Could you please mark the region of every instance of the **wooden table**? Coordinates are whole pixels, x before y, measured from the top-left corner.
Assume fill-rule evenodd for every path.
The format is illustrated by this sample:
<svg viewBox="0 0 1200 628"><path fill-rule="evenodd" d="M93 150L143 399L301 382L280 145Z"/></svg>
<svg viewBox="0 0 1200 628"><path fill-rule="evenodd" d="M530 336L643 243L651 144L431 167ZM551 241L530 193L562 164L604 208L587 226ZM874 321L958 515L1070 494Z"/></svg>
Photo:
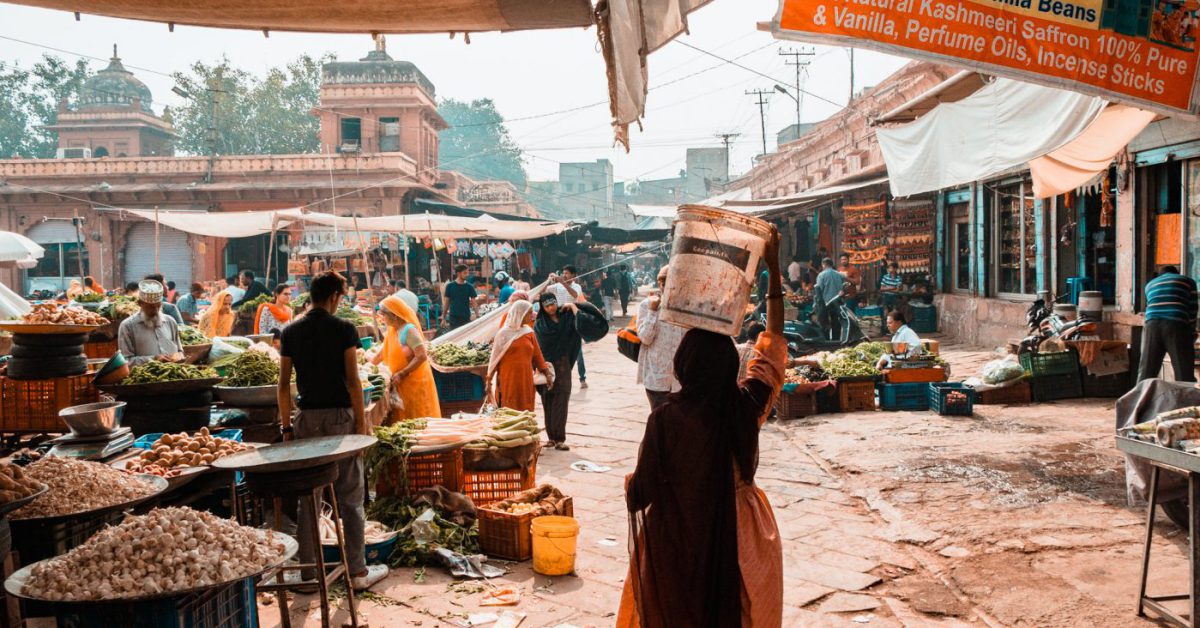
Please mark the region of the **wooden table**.
<svg viewBox="0 0 1200 628"><path fill-rule="evenodd" d="M1146 533L1138 595L1137 616L1142 617L1148 609L1171 625L1186 628L1195 628L1197 619L1200 615L1200 580L1197 576L1200 571L1200 545L1197 541L1200 533L1200 456L1189 454L1182 451L1124 437L1116 436L1117 448L1127 454L1145 459L1152 465L1148 499ZM1188 479L1187 486L1189 529L1189 549L1188 554L1191 574L1187 593L1153 596L1148 596L1146 592L1156 508L1158 504L1157 490L1160 473L1164 470L1185 474ZM1178 614L1168 609L1164 602L1187 600L1189 604L1186 616Z"/></svg>

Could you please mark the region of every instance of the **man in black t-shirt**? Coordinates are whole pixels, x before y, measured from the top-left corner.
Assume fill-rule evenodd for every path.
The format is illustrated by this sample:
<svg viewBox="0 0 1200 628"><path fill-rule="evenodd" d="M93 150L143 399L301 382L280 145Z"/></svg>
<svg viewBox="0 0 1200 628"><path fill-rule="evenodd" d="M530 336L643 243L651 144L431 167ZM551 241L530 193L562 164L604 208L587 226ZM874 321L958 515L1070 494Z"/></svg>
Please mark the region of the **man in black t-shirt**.
<svg viewBox="0 0 1200 628"><path fill-rule="evenodd" d="M470 322L472 312L476 304L478 294L474 286L467 282L468 269L466 265L460 264L455 267L456 280L447 283L444 289L443 300L444 323L451 329L458 328Z"/></svg>
<svg viewBox="0 0 1200 628"><path fill-rule="evenodd" d="M364 416L364 402L358 373L357 352L360 343L355 325L334 316L339 304L347 290L345 281L338 273L328 272L319 275L312 281L310 292L311 310L282 330L280 375L277 397L285 437L299 439L326 436L373 433ZM387 576L386 566L367 566L365 560L364 466L360 455L338 461L338 475L334 486L344 530L347 561L355 590L365 590ZM301 563L314 563L319 541L311 532L316 514L302 503L298 523L299 556ZM290 381L295 368L299 411L293 419ZM308 590L316 576L315 572L300 574L304 581L299 588Z"/></svg>

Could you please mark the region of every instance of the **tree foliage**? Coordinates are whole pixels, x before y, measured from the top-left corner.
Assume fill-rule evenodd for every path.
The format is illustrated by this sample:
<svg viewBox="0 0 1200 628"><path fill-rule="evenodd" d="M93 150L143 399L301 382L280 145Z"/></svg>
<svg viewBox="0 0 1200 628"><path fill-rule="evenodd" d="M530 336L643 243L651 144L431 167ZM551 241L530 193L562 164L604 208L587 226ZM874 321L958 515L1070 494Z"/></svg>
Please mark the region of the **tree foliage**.
<svg viewBox="0 0 1200 628"><path fill-rule="evenodd" d="M73 64L53 55L45 55L28 69L19 64L0 61L0 158L20 157L25 158L54 158L58 140L54 133L42 127L56 123L58 102L63 99L74 101L83 83L90 75L88 63L81 59Z"/></svg>
<svg viewBox="0 0 1200 628"><path fill-rule="evenodd" d="M281 68L271 68L262 79L236 67L224 56L217 64L194 63L187 72L175 73L176 82L191 96L183 104L170 112L169 117L179 135L175 149L182 154L207 154L210 149L210 113L214 113L215 149L218 154L229 155L319 153L319 119L311 113L318 103L322 64L334 59L330 53L317 59L305 54Z"/></svg>
<svg viewBox="0 0 1200 628"><path fill-rule="evenodd" d="M523 152L510 135L502 116L491 99L484 98L468 102L445 98L439 105L439 113L452 126L439 134L439 156L441 169L459 171L476 180L508 180L519 189L523 189L527 176L523 163Z"/></svg>

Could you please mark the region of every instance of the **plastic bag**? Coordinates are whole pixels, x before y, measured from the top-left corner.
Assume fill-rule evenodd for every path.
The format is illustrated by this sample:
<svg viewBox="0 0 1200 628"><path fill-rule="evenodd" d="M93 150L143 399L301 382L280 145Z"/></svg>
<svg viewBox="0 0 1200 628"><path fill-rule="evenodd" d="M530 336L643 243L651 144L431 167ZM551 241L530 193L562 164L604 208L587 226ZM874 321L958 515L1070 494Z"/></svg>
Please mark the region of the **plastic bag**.
<svg viewBox="0 0 1200 628"><path fill-rule="evenodd" d="M1015 357L1010 355L1005 358L990 361L983 366L981 373L983 382L988 384L995 385L1020 378L1024 375L1024 369L1017 361Z"/></svg>
<svg viewBox="0 0 1200 628"><path fill-rule="evenodd" d="M245 352L253 344L248 338L238 337L218 337L212 339L212 346L209 356L209 363L214 362L225 356L232 355L237 355ZM232 340L238 342L238 344L228 342ZM239 345L244 342L244 346Z"/></svg>

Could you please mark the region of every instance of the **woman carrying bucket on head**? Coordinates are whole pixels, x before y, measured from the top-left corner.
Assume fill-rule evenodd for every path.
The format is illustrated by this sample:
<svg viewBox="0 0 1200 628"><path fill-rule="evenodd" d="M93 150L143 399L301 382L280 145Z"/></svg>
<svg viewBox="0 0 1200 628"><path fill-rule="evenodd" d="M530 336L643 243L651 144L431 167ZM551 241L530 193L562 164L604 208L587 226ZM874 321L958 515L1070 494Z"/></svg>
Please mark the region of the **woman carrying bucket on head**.
<svg viewBox="0 0 1200 628"><path fill-rule="evenodd" d="M783 383L787 344L783 338L783 294L778 252L779 235L770 227L762 252L769 270L767 328L756 344L758 356L749 363L746 380L738 381L738 354L729 335L695 328L687 332L673 362L681 388L650 414L634 473L626 478L626 499L631 521L631 561L616 626L669 627L746 626L775 628L782 625L783 585L782 550L776 522L766 497L753 481L757 468L759 430ZM746 263L757 265L756 255Z"/></svg>

